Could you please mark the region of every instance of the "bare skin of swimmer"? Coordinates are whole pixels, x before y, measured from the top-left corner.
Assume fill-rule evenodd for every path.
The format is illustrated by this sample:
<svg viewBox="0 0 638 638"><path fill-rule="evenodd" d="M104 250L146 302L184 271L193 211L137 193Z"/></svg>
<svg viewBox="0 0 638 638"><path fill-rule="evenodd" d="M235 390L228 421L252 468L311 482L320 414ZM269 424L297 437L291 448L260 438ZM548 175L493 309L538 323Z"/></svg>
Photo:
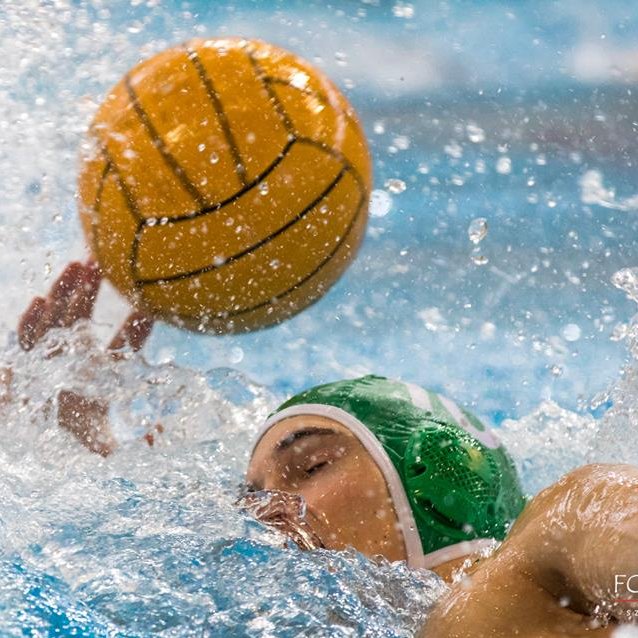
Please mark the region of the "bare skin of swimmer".
<svg viewBox="0 0 638 638"><path fill-rule="evenodd" d="M468 558L472 564L462 581L452 585L451 591L435 608L420 638L552 638L556 636L610 636L614 626L602 627L592 618L593 606L602 601L609 603L620 596L614 591L616 574L638 574L638 467L600 465L581 467L538 495L526 508L501 546L487 559L464 557L439 566L434 570L448 582ZM297 416L278 423L258 442L246 478L253 489L274 489L302 495L308 503L315 529L326 547L337 550L349 545L370 556L381 554L390 560L405 560L405 551L387 486L376 464L356 438L342 425L325 417ZM632 604L619 604L618 609L632 609ZM371 486L363 495L360 485Z"/></svg>
<svg viewBox="0 0 638 638"><path fill-rule="evenodd" d="M638 597L627 591L616 591L616 574L638 574L638 468L626 465L589 465L575 470L539 494L526 508L513 527L508 537L492 556L478 564L467 580L453 586L451 592L436 608L420 638L469 638L494 637L551 638L559 636L611 636L614 627L597 627L591 616L596 604L605 603L618 615L629 610L638 610ZM636 602L615 602L635 598Z"/></svg>
<svg viewBox="0 0 638 638"><path fill-rule="evenodd" d="M277 490L302 495L306 502L313 530L319 536L325 548L339 550L350 546L369 556L382 555L391 560L405 560L406 553L396 514L383 475L360 441L344 426L328 418L320 416L300 416L283 420L270 429L259 442L251 461L247 476L249 488L256 490Z"/></svg>
<svg viewBox="0 0 638 638"><path fill-rule="evenodd" d="M23 350L30 351L55 328L69 328L79 321L91 319L102 279L97 265L90 261L84 264L75 261L68 265L52 286L46 297L35 297L21 318L18 327L18 340ZM71 433L90 451L106 456L114 450L117 444L111 434L108 418L108 404L106 400L90 399L74 392L62 389L57 396L58 408L57 413L59 426ZM114 359L122 358L124 347L134 351L140 350L151 332L154 320L140 312L134 311L129 316L110 343L107 350ZM0 369L0 404L11 400L11 386L13 371L8 368ZM62 352L65 343L60 343L58 348L52 348L46 355L47 359L54 357ZM153 431L144 436L149 445L153 444ZM155 429L161 431L159 424Z"/></svg>

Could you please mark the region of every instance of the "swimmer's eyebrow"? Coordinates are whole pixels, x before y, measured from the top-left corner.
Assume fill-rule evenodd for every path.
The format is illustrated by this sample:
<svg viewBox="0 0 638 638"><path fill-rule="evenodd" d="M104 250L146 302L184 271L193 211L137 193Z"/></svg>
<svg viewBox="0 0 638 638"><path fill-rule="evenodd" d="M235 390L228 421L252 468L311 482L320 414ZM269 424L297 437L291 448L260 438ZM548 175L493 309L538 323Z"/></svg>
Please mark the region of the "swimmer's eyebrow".
<svg viewBox="0 0 638 638"><path fill-rule="evenodd" d="M315 427L308 427L297 431L296 431L288 435L279 441L275 447L275 452L280 452L290 447L294 443L300 439L308 436L321 435L333 435L338 434L336 431L329 428Z"/></svg>

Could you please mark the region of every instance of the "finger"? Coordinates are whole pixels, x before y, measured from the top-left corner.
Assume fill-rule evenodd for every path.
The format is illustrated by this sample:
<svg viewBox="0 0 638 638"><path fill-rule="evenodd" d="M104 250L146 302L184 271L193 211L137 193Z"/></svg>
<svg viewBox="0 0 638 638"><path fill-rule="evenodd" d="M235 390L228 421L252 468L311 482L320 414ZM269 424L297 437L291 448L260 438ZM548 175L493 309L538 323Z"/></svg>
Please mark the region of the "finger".
<svg viewBox="0 0 638 638"><path fill-rule="evenodd" d="M50 301L54 302L67 300L73 293L77 286L83 278L85 271L85 267L79 262L71 262L64 270L52 286L48 297Z"/></svg>
<svg viewBox="0 0 638 638"><path fill-rule="evenodd" d="M31 350L44 331L42 328L42 321L46 308L47 304L45 299L41 297L35 297L20 319L18 327L18 337L20 346L26 351Z"/></svg>
<svg viewBox="0 0 638 638"><path fill-rule="evenodd" d="M108 349L112 351L117 351L128 346L135 352L139 351L143 346L151 332L154 322L153 318L140 311L136 311L129 316L109 345Z"/></svg>
<svg viewBox="0 0 638 638"><path fill-rule="evenodd" d="M83 319L89 319L92 315L95 304L99 291L102 280L102 275L97 265L93 262L89 262L85 267L85 278L83 292L83 302L80 309L78 318Z"/></svg>
<svg viewBox="0 0 638 638"><path fill-rule="evenodd" d="M58 322L61 327L70 327L79 320L88 319L92 316L102 278L98 269L90 266L83 266L83 271L82 275L78 280L77 286L67 305L66 309Z"/></svg>
<svg viewBox="0 0 638 638"><path fill-rule="evenodd" d="M60 276L53 285L49 294L47 308L44 319L46 322L45 331L51 327L63 325L63 321L68 310L68 306L72 296L84 279L84 267L78 262L73 262L68 265Z"/></svg>

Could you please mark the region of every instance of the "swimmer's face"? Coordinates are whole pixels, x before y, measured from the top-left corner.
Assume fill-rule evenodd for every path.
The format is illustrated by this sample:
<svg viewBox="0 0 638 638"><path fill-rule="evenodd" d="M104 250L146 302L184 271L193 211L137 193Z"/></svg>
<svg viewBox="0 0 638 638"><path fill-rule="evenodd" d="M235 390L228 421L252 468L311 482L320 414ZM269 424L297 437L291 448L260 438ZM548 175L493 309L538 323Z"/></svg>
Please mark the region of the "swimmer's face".
<svg viewBox="0 0 638 638"><path fill-rule="evenodd" d="M256 447L247 472L247 482L250 490L277 490L301 495L306 501L312 526L326 548L338 550L351 546L367 556L381 555L392 561L406 559L406 552L396 515L385 479L375 462L357 438L341 424L322 416L302 415L283 420L268 430Z"/></svg>

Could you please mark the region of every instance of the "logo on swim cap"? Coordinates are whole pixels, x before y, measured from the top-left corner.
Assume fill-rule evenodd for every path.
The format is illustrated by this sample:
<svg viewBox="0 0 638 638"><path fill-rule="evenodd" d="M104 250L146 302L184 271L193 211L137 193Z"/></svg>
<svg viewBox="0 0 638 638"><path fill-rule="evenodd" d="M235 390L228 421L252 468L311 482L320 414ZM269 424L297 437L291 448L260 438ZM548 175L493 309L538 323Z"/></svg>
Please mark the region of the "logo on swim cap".
<svg viewBox="0 0 638 638"><path fill-rule="evenodd" d="M352 417L369 431L390 460L397 473L380 465L390 488L398 475L414 518L424 554L461 542L481 538L503 539L510 525L522 510L525 502L514 466L509 456L492 432L485 427L477 417L446 398L417 386L374 376L368 376L357 379L336 382L313 388L294 397L282 405L277 412L297 406L331 406L350 415L343 423L361 438L356 428L352 428Z"/></svg>
<svg viewBox="0 0 638 638"><path fill-rule="evenodd" d="M452 417L461 427L490 449L497 449L500 445L500 443L493 433L485 428L473 415L467 414L456 404L446 397L439 395L435 395L436 397ZM419 386L409 383L404 383L409 393L414 405L426 411L432 411L432 404L429 393ZM474 419L478 424L478 428L476 423L471 423L470 419Z"/></svg>

